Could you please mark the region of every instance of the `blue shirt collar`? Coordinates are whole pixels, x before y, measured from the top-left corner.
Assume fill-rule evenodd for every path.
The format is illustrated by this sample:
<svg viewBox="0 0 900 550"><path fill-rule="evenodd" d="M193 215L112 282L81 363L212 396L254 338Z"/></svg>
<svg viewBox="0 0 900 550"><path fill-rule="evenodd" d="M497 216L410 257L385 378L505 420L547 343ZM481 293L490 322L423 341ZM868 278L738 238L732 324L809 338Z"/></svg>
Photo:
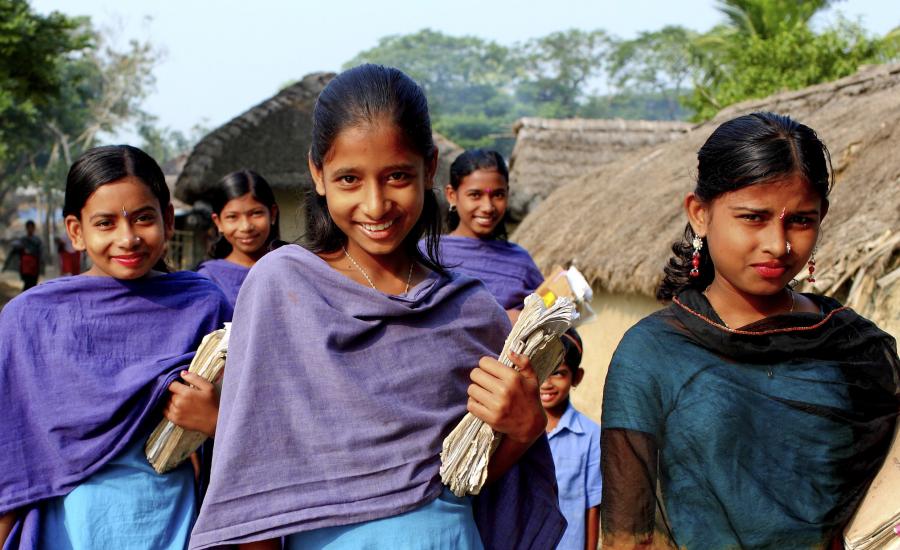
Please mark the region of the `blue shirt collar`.
<svg viewBox="0 0 900 550"><path fill-rule="evenodd" d="M585 433L580 421L578 412L572 405L570 399L564 412L557 425L548 435L548 437L552 437L564 429L566 429L576 434L581 434Z"/></svg>

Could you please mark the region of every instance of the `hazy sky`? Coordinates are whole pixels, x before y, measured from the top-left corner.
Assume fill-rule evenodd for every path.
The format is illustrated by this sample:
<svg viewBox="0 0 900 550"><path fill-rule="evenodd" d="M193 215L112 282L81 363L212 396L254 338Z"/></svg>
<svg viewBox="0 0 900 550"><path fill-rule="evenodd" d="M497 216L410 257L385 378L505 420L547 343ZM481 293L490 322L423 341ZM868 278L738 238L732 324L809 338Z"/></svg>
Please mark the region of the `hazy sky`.
<svg viewBox="0 0 900 550"><path fill-rule="evenodd" d="M453 35L474 35L507 45L567 28L602 29L618 37L631 37L642 30L655 30L674 23L703 32L721 20L712 0L457 0L446 1L404 0L378 2L371 0L282 1L270 0L156 0L152 2L133 0L31 0L37 12L61 11L71 15L89 15L97 26L117 29L120 44L131 38L149 39L165 56L155 69L156 87L144 104L145 109L159 117L161 125L188 132L195 123L216 127L276 93L282 85L314 71L338 71L342 64L386 35L411 33L427 27ZM834 19L837 10L854 19L859 18L869 31L882 34L900 24L900 0L847 0L823 15L818 24Z"/></svg>

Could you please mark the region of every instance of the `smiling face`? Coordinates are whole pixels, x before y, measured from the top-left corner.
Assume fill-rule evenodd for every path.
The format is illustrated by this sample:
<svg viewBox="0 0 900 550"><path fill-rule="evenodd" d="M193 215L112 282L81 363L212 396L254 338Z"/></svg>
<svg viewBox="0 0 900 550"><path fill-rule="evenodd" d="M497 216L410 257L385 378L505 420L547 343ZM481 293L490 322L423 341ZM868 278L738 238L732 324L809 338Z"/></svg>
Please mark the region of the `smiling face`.
<svg viewBox="0 0 900 550"><path fill-rule="evenodd" d="M218 230L232 247L232 252L226 259L244 265L252 265L266 252L266 246L277 212L277 206L268 207L259 201L249 192L239 197L228 201L219 214L213 214L212 219Z"/></svg>
<svg viewBox="0 0 900 550"><path fill-rule="evenodd" d="M450 185L446 187L445 191L449 204L456 206L460 221L459 225L452 234L473 238L487 238L491 236L497 226L503 219L507 208L508 198L508 181L495 169L478 169L463 178L458 188L454 190Z"/></svg>
<svg viewBox="0 0 900 550"><path fill-rule="evenodd" d="M347 250L357 261L365 261L369 258L406 256L401 244L416 224L423 210L426 185L430 185L437 159L427 165L424 158L407 145L403 135L394 124L384 121L345 129L334 140L320 169L310 160L310 168L318 195L325 196L330 216L339 229L347 236Z"/></svg>
<svg viewBox="0 0 900 550"><path fill-rule="evenodd" d="M755 184L724 194L705 204L692 195L685 202L691 224L696 234L706 236L709 253L715 266L715 275L712 286L749 297L763 297L781 294L788 283L804 268L816 244L821 221L827 210L822 198L803 177L792 176L774 182Z"/></svg>
<svg viewBox="0 0 900 550"><path fill-rule="evenodd" d="M581 368L575 370L575 373L564 361L544 382L540 387L540 394L541 404L545 410L558 412L557 416L562 414L565 410L571 389L580 383L584 372Z"/></svg>
<svg viewBox="0 0 900 550"><path fill-rule="evenodd" d="M148 274L165 253L165 242L174 232L174 215L171 205L163 213L157 199L146 184L134 177L128 177L102 185L89 196L79 216L68 215L65 220L67 233L76 249L86 251L93 264L87 275L106 276L127 280L141 278Z"/></svg>

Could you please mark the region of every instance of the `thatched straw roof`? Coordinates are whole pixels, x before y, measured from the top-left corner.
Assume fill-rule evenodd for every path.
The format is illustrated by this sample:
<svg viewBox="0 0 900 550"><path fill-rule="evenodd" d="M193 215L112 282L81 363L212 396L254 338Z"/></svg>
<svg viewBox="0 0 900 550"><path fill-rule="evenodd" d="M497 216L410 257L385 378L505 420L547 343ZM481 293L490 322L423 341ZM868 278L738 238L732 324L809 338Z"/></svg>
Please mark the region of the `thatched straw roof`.
<svg viewBox="0 0 900 550"><path fill-rule="evenodd" d="M317 97L328 82L334 77L334 73L313 73L209 133L192 150L176 182L176 197L191 204L199 199L227 173L246 168L252 169L262 174L273 187L283 189L306 189L312 185L307 163L311 132L311 114ZM434 187L442 189L446 182L450 164L463 149L436 133L435 140L439 149L440 165Z"/></svg>
<svg viewBox="0 0 900 550"><path fill-rule="evenodd" d="M245 168L259 171L275 188L293 188L312 185L307 166L307 154L311 129L311 112L317 97L334 73L313 73L209 133L194 147L176 183L176 197L192 204L227 173Z"/></svg>
<svg viewBox="0 0 900 550"><path fill-rule="evenodd" d="M817 130L830 149L837 178L819 246L816 291L838 296L851 306L886 326L894 334L900 333L900 274L898 270L900 243L900 64L867 67L842 80L734 105L677 140L611 162L553 193L519 227L513 239L530 250L541 269L574 261L595 286L614 292L653 295L672 243L680 238L686 222L680 205L685 194L692 189L697 150L718 124L740 114L763 110L788 114Z"/></svg>
<svg viewBox="0 0 900 550"><path fill-rule="evenodd" d="M510 212L514 219L521 220L554 190L580 177L586 173L636 150L672 140L681 136L691 128L690 124L674 121L571 119L561 120L532 118L523 118L514 125L516 140L510 160Z"/></svg>

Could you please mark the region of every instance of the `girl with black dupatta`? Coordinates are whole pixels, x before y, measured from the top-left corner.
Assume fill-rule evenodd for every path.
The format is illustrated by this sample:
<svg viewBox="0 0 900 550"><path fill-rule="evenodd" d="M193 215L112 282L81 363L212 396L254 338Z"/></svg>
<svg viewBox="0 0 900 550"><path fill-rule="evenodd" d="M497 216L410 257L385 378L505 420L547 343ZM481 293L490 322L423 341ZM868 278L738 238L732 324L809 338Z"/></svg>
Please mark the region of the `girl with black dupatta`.
<svg viewBox="0 0 900 550"><path fill-rule="evenodd" d="M841 548L841 533L886 456L900 409L899 365L894 338L831 298L794 292L788 284L796 276L815 278L814 253L832 184L829 153L813 130L783 115L756 113L728 121L715 130L699 152L697 186L684 200L688 221L683 241L675 244L657 297L672 304L639 322L624 336L612 360L604 392L601 441L603 485L602 523L604 548Z"/></svg>

